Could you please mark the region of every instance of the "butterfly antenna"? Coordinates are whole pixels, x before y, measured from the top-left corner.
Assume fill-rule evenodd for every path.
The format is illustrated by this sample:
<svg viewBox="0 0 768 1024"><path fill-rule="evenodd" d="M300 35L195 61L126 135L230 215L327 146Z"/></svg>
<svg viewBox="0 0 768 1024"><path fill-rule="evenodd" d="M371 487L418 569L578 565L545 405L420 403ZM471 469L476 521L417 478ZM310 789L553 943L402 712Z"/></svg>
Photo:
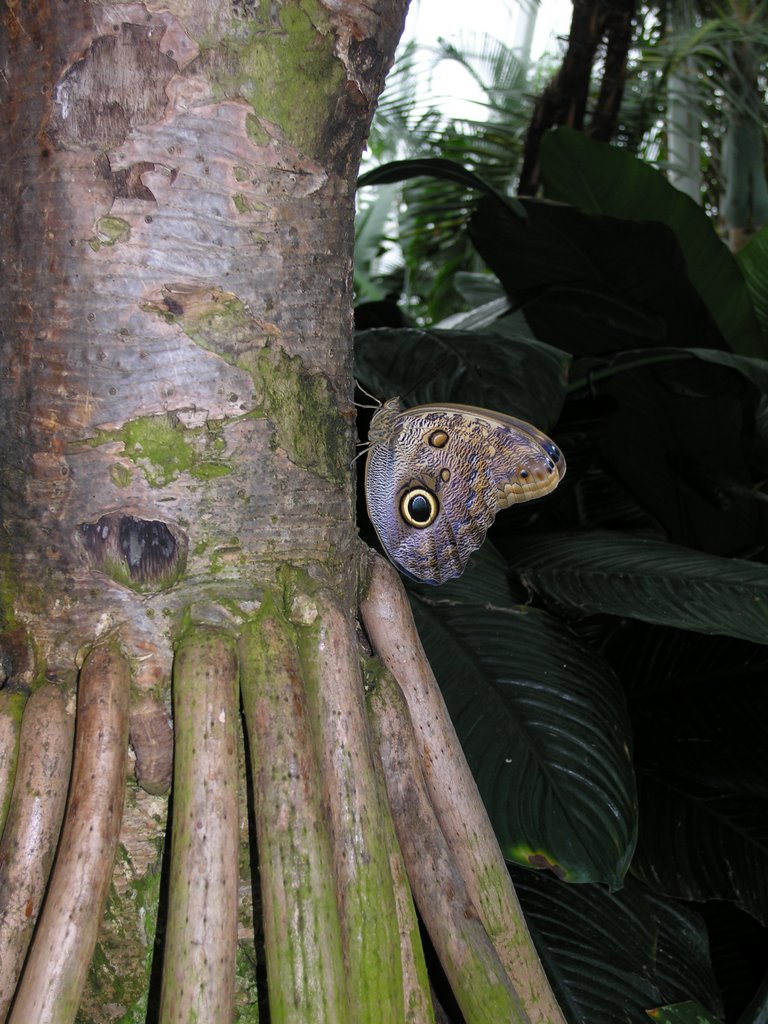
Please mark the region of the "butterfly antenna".
<svg viewBox="0 0 768 1024"><path fill-rule="evenodd" d="M371 399L376 404L370 405L357 402L354 403L357 408L379 409L383 403L374 395L369 392L356 380L355 383L358 390Z"/></svg>

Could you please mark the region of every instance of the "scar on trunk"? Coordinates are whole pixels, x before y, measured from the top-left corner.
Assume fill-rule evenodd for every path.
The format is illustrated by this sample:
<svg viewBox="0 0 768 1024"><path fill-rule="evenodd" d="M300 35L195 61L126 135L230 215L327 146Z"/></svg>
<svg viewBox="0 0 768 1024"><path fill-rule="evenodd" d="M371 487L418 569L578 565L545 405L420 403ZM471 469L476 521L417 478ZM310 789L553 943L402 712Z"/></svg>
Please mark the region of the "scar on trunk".
<svg viewBox="0 0 768 1024"><path fill-rule="evenodd" d="M188 547L186 536L176 527L157 520L147 520L131 515L112 513L103 516L95 523L81 523L78 528L79 537L88 564L116 581L133 589L150 590L164 590L174 584L184 572Z"/></svg>

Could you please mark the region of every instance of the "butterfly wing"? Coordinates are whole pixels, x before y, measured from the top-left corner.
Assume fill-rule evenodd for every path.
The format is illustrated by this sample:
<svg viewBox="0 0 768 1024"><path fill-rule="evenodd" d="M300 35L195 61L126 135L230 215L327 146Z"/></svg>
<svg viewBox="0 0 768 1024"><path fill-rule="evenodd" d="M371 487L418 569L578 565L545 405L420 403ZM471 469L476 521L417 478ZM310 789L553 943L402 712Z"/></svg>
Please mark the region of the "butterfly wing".
<svg viewBox="0 0 768 1024"><path fill-rule="evenodd" d="M370 518L388 555L403 573L423 582L437 585L462 574L471 553L480 546L499 508L542 496L555 488L565 472L565 459L548 437L526 422L480 409L445 404L415 407L390 418L386 430L372 429L373 442L366 465L366 498Z"/></svg>

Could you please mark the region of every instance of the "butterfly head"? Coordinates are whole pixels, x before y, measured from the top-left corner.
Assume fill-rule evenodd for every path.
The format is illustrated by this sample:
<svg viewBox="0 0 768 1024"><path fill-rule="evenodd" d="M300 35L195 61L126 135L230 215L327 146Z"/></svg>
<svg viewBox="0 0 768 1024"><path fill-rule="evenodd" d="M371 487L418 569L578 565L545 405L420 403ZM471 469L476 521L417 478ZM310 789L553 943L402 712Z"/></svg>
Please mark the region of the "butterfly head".
<svg viewBox="0 0 768 1024"><path fill-rule="evenodd" d="M402 412L402 404L399 397L394 397L381 404L372 417L368 433L368 440L369 444L384 442L391 436L396 421Z"/></svg>

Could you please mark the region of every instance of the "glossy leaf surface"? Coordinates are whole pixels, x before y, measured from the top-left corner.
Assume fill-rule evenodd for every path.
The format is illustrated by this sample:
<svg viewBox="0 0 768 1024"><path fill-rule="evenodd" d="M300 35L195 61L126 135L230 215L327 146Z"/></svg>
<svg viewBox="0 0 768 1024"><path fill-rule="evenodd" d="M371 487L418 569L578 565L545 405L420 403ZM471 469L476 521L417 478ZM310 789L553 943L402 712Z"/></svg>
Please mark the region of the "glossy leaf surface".
<svg viewBox="0 0 768 1024"><path fill-rule="evenodd" d="M719 558L652 537L595 530L585 534L560 534L529 538L517 551L510 551L510 561L524 580L538 593L570 612L583 615L598 613L626 617L707 633L720 633L768 645L768 567L746 560Z"/></svg>
<svg viewBox="0 0 768 1024"><path fill-rule="evenodd" d="M612 894L595 885L567 886L550 875L512 868L512 878L547 971L569 1024L644 1024L649 1008L694 997L719 1012L720 1003L709 957L706 929L697 913L656 896L644 886L630 878L622 891Z"/></svg>
<svg viewBox="0 0 768 1024"><path fill-rule="evenodd" d="M504 596L502 577L490 575L490 585L485 587L475 562L462 579L438 590L412 587L414 612L422 641L442 689L450 713L506 856L520 863L550 870L571 881L600 881L614 888L620 887L634 847L636 823L635 791L623 697L608 666L551 616L537 609L513 606Z"/></svg>
<svg viewBox="0 0 768 1024"><path fill-rule="evenodd" d="M585 212L598 213L635 220L652 220L664 223L673 230L683 252L689 277L732 350L743 354L762 356L766 355L766 342L756 318L748 290L735 258L717 235L711 222L702 209L688 197L668 183L658 171L617 147L609 147L588 139L585 134L566 128L545 134L541 150L542 174L547 197L575 205Z"/></svg>

